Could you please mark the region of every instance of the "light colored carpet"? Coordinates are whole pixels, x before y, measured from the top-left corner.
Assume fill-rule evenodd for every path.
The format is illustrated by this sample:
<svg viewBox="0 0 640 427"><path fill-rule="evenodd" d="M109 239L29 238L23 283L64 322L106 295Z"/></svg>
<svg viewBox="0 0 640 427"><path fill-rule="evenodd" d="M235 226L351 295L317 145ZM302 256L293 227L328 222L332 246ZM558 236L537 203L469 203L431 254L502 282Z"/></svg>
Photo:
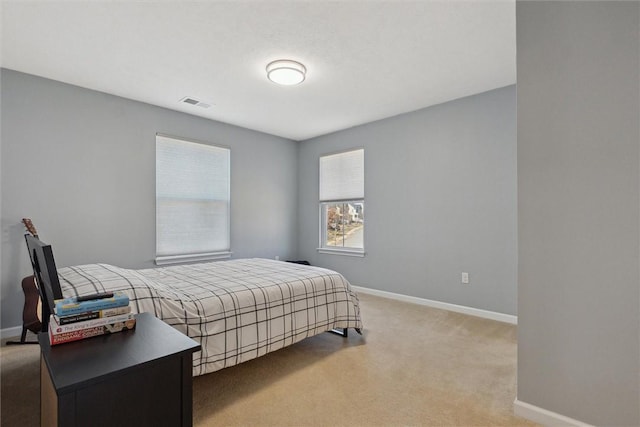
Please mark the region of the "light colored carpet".
<svg viewBox="0 0 640 427"><path fill-rule="evenodd" d="M419 425L432 426L527 426L534 425L511 414L516 391L516 327L507 324L397 301L360 294L365 336L360 336L351 331L348 339L330 334L322 334L255 360L194 379L194 426L254 425L259 426L371 426ZM39 385L38 346L4 346L0 349L1 369L1 426L37 426L39 421Z"/></svg>

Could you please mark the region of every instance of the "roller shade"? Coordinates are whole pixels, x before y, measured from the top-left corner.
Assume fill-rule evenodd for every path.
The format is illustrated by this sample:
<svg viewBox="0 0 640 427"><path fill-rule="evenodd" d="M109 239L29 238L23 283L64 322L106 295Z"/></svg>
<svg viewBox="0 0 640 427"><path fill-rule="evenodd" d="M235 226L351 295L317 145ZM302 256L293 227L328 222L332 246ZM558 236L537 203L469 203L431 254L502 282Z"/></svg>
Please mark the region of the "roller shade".
<svg viewBox="0 0 640 427"><path fill-rule="evenodd" d="M320 196L320 201L332 201L364 199L364 148L351 151L328 155L320 157L319 172L319 176L320 184L319 188Z"/></svg>
<svg viewBox="0 0 640 427"><path fill-rule="evenodd" d="M230 150L226 148L156 135L156 257L209 254L230 251Z"/></svg>

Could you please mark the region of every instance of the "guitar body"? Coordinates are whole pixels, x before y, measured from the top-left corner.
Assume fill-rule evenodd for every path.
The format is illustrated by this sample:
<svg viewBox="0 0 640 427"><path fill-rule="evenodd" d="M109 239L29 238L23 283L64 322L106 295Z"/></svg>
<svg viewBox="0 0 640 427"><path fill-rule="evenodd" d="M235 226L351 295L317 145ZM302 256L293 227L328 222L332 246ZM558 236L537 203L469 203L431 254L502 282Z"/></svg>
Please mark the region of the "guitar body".
<svg viewBox="0 0 640 427"><path fill-rule="evenodd" d="M42 327L42 324L40 316L41 310L41 301L39 291L36 286L34 276L28 276L23 279L21 283L25 298L23 313L23 327L28 330L36 334L40 332Z"/></svg>

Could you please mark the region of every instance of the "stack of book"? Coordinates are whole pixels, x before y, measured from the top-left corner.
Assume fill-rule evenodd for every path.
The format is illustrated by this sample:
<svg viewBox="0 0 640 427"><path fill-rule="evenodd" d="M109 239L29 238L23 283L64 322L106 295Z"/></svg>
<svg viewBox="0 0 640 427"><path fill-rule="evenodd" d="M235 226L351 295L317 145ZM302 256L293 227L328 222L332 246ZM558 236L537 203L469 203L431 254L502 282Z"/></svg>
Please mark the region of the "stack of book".
<svg viewBox="0 0 640 427"><path fill-rule="evenodd" d="M51 345L61 344L101 335L118 332L135 328L136 320L135 315L131 313L128 296L122 292L98 294L85 297L71 297L55 301L54 314L51 315L48 331Z"/></svg>

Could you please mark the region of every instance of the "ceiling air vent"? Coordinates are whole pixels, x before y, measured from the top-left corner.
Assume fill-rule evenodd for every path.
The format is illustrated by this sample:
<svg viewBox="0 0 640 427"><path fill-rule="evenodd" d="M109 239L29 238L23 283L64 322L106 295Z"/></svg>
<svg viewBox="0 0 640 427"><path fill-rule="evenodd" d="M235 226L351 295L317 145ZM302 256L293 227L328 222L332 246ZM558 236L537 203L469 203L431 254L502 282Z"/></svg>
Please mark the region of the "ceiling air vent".
<svg viewBox="0 0 640 427"><path fill-rule="evenodd" d="M210 108L213 104L209 102L204 102L193 97L185 97L180 100L181 103L184 103L196 106L203 108Z"/></svg>

